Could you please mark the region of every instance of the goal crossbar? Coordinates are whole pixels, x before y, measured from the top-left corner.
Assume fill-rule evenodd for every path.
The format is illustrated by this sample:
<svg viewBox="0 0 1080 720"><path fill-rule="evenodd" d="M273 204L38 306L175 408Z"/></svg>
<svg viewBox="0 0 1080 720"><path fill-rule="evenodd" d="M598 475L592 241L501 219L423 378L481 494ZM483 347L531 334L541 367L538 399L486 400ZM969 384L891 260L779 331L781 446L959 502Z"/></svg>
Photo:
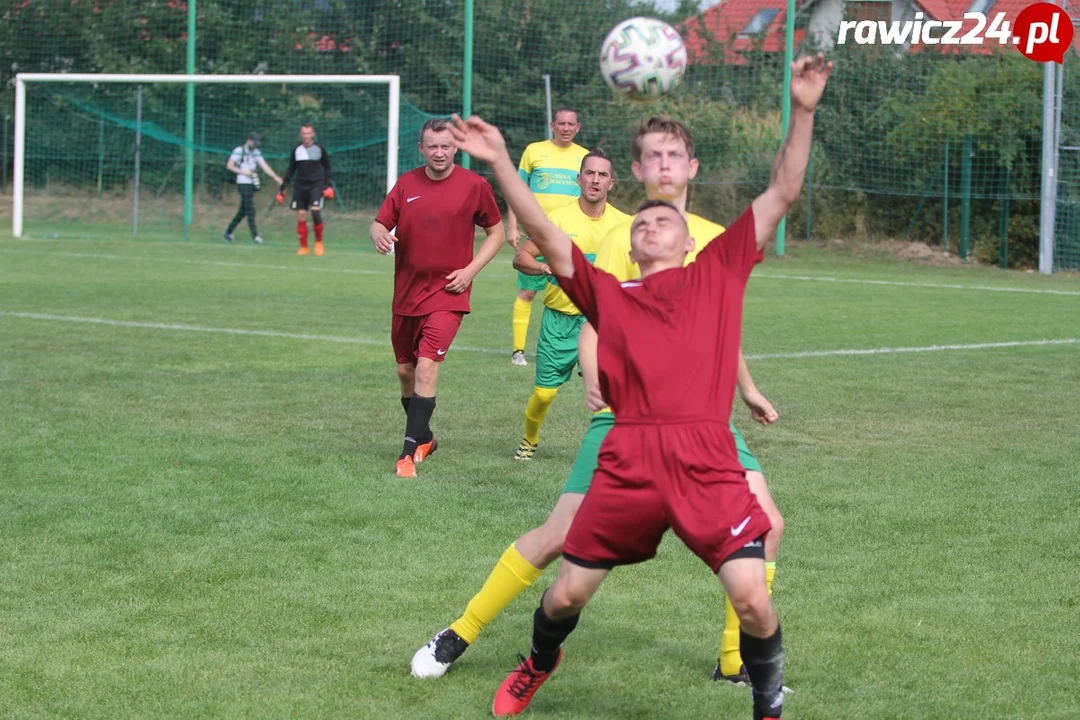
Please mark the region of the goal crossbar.
<svg viewBox="0 0 1080 720"><path fill-rule="evenodd" d="M96 73L20 73L15 76L15 105L14 126L12 235L17 238L23 235L23 218L26 103L26 84L31 83L72 83L189 84L348 84L362 85L383 84L388 85L389 95L387 126L387 177L386 193L390 191L397 180L397 164L399 147L400 77L396 75L248 75L226 74L121 74Z"/></svg>

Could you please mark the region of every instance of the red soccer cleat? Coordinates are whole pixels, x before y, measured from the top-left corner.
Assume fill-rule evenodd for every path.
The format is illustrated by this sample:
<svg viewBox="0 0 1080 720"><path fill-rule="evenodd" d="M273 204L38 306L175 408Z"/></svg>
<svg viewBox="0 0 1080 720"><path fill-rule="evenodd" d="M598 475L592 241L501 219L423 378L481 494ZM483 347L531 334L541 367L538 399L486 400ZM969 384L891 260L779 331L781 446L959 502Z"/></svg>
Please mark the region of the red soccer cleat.
<svg viewBox="0 0 1080 720"><path fill-rule="evenodd" d="M529 705L533 696L542 684L550 677L561 661L564 652L560 649L555 665L550 672L542 672L533 668L531 658L527 659L519 655L521 662L517 668L508 675L499 688L494 699L492 708L494 717L516 716L523 712Z"/></svg>
<svg viewBox="0 0 1080 720"><path fill-rule="evenodd" d="M399 459L396 464L395 475L398 477L417 478L417 473L416 469L412 456L406 456L406 457Z"/></svg>
<svg viewBox="0 0 1080 720"><path fill-rule="evenodd" d="M413 456L415 464L421 464L425 459L436 451L438 444L434 436L429 442L418 445Z"/></svg>

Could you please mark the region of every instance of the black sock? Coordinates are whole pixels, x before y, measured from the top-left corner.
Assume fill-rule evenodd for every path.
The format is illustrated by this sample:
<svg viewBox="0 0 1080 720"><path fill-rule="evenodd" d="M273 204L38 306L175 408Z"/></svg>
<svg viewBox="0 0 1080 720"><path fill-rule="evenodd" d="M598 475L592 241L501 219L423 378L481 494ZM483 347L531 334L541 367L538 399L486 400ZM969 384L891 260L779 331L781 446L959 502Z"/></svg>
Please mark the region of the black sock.
<svg viewBox="0 0 1080 720"><path fill-rule="evenodd" d="M400 458L414 455L418 444L427 441L427 436L430 435L429 422L436 405L434 397L424 397L414 394L409 402L407 415L404 446Z"/></svg>
<svg viewBox="0 0 1080 720"><path fill-rule="evenodd" d="M401 397L401 403L404 410L406 414L408 414L410 403L411 397Z"/></svg>
<svg viewBox="0 0 1080 720"><path fill-rule="evenodd" d="M576 628L580 615L579 613L562 620L552 620L544 613L542 599L541 604L534 613L534 623L531 654L532 665L537 670L543 672L549 672L555 667L560 649L563 643L572 631Z"/></svg>
<svg viewBox="0 0 1080 720"><path fill-rule="evenodd" d="M759 638L748 635L745 631L740 633L740 652L751 682L755 720L760 720L767 717L780 717L782 708L783 694L783 674L785 654L783 648L780 626L769 638Z"/></svg>

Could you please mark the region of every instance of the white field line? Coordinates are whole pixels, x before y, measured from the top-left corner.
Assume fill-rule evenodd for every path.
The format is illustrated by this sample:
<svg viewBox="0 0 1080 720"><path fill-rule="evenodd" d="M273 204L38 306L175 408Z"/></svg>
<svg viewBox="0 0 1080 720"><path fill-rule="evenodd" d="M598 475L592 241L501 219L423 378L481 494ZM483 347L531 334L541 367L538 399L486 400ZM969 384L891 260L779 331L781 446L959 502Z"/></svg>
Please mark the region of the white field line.
<svg viewBox="0 0 1080 720"><path fill-rule="evenodd" d="M775 280L788 280L890 286L937 289L1016 293L1056 295L1067 296L1080 296L1080 291L1074 291L1040 288L1018 288L982 285L972 285L879 280L856 278L842 278L830 276L812 276L760 273L755 272L750 279Z"/></svg>
<svg viewBox="0 0 1080 720"><path fill-rule="evenodd" d="M846 349L784 353L770 353L744 356L748 360L795 359L840 356L856 356L955 351L961 351L1058 345L1068 345L1080 343L1080 338L1055 339L985 343L937 345L918 347L887 347L864 349Z"/></svg>
<svg viewBox="0 0 1080 720"><path fill-rule="evenodd" d="M213 327L187 324L129 321L92 317L70 316L28 312L0 311L0 317L35 320L99 325L180 332L191 332L263 337L374 346L389 347L389 339L322 335L265 330ZM936 345L917 347L889 347L862 349L845 349L747 355L746 360L797 359L842 356L856 356L995 349L1025 347L1068 345L1080 343L1080 338L1052 339L987 343ZM482 348L454 345L454 351L505 354L505 349Z"/></svg>

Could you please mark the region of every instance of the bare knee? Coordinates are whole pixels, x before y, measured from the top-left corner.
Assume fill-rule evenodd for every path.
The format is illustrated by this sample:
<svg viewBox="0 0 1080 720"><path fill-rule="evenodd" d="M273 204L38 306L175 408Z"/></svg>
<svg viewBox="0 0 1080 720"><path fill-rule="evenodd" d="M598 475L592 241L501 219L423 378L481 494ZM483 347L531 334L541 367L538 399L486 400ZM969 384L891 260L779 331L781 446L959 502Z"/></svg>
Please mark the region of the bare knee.
<svg viewBox="0 0 1080 720"><path fill-rule="evenodd" d="M438 371L438 363L422 358L418 361L415 371L415 385L417 394L430 397L434 396L437 383Z"/></svg>
<svg viewBox="0 0 1080 720"><path fill-rule="evenodd" d="M300 222L307 222L307 212L304 210L298 210L297 217Z"/></svg>
<svg viewBox="0 0 1080 720"><path fill-rule="evenodd" d="M578 613L583 609L589 600L589 594L582 590L571 587L569 583L558 581L548 590L544 601L546 608L562 616Z"/></svg>
<svg viewBox="0 0 1080 720"><path fill-rule="evenodd" d="M776 621L776 615L767 591L764 585L753 585L733 592L730 597L733 606L743 628L752 635L763 637L769 635L775 629Z"/></svg>
<svg viewBox="0 0 1080 720"><path fill-rule="evenodd" d="M778 545L784 533L785 527L785 522L783 516L775 505L765 510L771 524L771 528L767 534L767 540L772 543Z"/></svg>
<svg viewBox="0 0 1080 720"><path fill-rule="evenodd" d="M536 295L536 291L524 290L519 290L518 294L518 298L525 302L531 302Z"/></svg>

